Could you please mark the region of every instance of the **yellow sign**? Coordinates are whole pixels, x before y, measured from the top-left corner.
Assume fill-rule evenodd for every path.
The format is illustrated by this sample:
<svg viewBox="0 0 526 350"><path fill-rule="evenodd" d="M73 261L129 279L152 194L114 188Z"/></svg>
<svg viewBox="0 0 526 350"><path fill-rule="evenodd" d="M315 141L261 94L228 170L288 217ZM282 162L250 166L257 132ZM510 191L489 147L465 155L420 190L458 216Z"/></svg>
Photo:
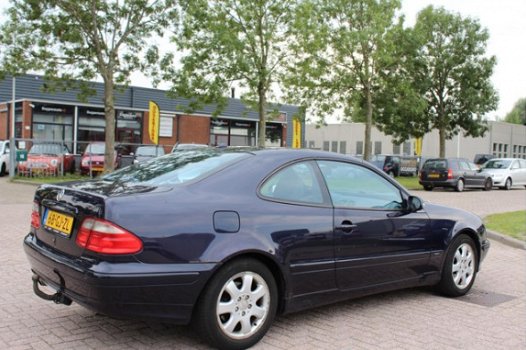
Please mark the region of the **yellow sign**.
<svg viewBox="0 0 526 350"><path fill-rule="evenodd" d="M297 148L297 149L301 148L301 121L298 119L293 119L293 135L292 148Z"/></svg>
<svg viewBox="0 0 526 350"><path fill-rule="evenodd" d="M148 130L149 136L153 144L158 144L159 133L160 115L160 110L158 105L153 101L149 101L149 126Z"/></svg>
<svg viewBox="0 0 526 350"><path fill-rule="evenodd" d="M414 151L415 155L420 156L422 155L422 150L423 138L421 137L415 139L415 149Z"/></svg>

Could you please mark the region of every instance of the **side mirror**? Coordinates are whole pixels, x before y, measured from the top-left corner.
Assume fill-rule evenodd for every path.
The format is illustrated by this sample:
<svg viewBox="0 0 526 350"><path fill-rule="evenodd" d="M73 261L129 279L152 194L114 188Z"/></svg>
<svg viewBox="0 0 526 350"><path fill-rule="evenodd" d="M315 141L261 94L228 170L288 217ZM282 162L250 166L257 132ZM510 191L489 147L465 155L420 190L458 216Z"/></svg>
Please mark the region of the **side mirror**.
<svg viewBox="0 0 526 350"><path fill-rule="evenodd" d="M423 209L423 201L418 197L414 196L410 196L408 199L407 204L407 209L411 212L416 212L422 209Z"/></svg>

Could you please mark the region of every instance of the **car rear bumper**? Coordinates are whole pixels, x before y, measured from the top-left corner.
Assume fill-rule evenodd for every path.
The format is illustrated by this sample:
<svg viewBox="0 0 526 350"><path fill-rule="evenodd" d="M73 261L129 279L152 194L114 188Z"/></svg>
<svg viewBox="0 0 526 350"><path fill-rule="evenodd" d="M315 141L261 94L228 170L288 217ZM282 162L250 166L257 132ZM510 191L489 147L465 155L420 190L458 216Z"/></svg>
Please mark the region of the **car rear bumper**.
<svg viewBox="0 0 526 350"><path fill-rule="evenodd" d="M437 181L423 180L419 180L419 184L423 186L440 187L456 187L458 180L456 179L452 179L448 180Z"/></svg>
<svg viewBox="0 0 526 350"><path fill-rule="evenodd" d="M136 262L104 262L66 256L57 252L38 241L33 234L28 234L24 240L24 249L30 263L31 269L38 280L86 308L114 317L134 317L167 321L179 324L187 324L191 319L193 307L204 285L217 264L147 264Z"/></svg>

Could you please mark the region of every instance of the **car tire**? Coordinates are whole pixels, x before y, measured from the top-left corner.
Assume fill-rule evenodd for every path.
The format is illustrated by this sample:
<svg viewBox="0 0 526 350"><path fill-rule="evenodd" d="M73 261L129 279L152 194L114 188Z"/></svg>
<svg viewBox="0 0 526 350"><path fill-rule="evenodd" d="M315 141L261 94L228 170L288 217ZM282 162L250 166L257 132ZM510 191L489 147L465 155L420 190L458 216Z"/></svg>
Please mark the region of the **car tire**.
<svg viewBox="0 0 526 350"><path fill-rule="evenodd" d="M270 270L262 263L253 259L239 259L231 262L220 269L212 278L199 299L193 321L194 327L209 344L220 349L243 349L253 346L264 336L272 324L277 310L278 300L278 293L276 283Z"/></svg>
<svg viewBox="0 0 526 350"><path fill-rule="evenodd" d="M0 171L0 176L4 176L6 173L6 165L4 162L1 166Z"/></svg>
<svg viewBox="0 0 526 350"><path fill-rule="evenodd" d="M512 182L511 178L508 177L505 182L504 186L501 188L505 190L510 190L512 186Z"/></svg>
<svg viewBox="0 0 526 350"><path fill-rule="evenodd" d="M491 178L487 178L484 183L484 188L483 186L484 191L491 191L493 187L493 183Z"/></svg>
<svg viewBox="0 0 526 350"><path fill-rule="evenodd" d="M478 254L473 239L464 234L460 234L452 241L448 250L443 267L441 280L437 286L439 291L443 294L450 297L458 297L464 295L469 292L475 280L478 267Z"/></svg>
<svg viewBox="0 0 526 350"><path fill-rule="evenodd" d="M459 179L457 182L456 187L455 185L455 189L457 192L461 192L463 191L465 186L464 181L463 179Z"/></svg>
<svg viewBox="0 0 526 350"><path fill-rule="evenodd" d="M429 185L425 185L424 188L425 191L432 191L433 189L433 187Z"/></svg>

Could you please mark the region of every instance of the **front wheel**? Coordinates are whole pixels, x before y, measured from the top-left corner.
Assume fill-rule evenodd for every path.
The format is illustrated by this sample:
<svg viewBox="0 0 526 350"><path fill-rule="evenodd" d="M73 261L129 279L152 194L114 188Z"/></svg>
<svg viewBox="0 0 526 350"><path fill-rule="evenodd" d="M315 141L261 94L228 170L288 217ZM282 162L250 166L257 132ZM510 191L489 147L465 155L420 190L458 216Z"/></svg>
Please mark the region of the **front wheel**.
<svg viewBox="0 0 526 350"><path fill-rule="evenodd" d="M503 189L508 190L510 190L512 186L512 182L511 178L508 177L505 182L505 184L503 188Z"/></svg>
<svg viewBox="0 0 526 350"><path fill-rule="evenodd" d="M0 176L4 176L6 173L6 165L7 164L3 163L0 168Z"/></svg>
<svg viewBox="0 0 526 350"><path fill-rule="evenodd" d="M263 337L270 327L276 314L278 293L276 283L270 270L262 263L253 259L242 259L233 261L221 268L210 281L199 301L194 319L194 325L197 331L212 345L220 349L243 349L253 346Z"/></svg>
<svg viewBox="0 0 526 350"><path fill-rule="evenodd" d="M473 240L465 234L461 234L454 239L449 248L445 260L441 280L437 286L440 292L447 296L456 297L464 295L471 289L476 277L478 262L478 255Z"/></svg>
<svg viewBox="0 0 526 350"><path fill-rule="evenodd" d="M492 178L489 178L485 180L483 189L485 190L483 191L491 191L493 187L493 183L491 179Z"/></svg>

